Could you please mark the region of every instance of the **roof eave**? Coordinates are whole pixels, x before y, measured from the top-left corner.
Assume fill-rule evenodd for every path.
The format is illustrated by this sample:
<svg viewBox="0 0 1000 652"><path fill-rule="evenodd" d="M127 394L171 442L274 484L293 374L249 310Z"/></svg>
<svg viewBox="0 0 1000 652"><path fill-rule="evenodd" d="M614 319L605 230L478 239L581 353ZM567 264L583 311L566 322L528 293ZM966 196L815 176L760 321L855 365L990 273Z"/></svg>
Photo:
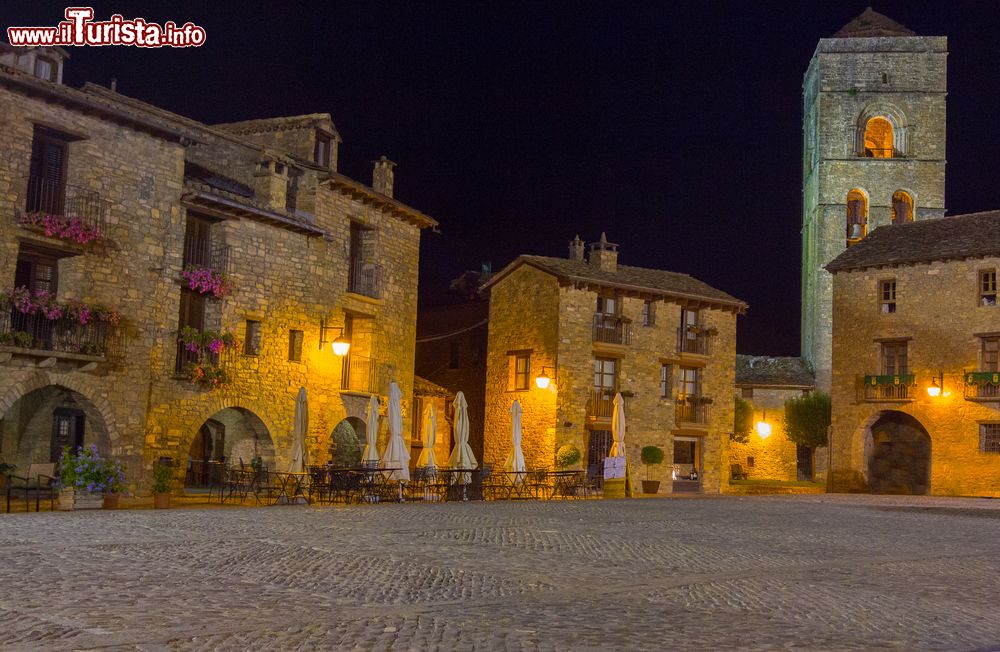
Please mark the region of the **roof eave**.
<svg viewBox="0 0 1000 652"><path fill-rule="evenodd" d="M182 193L182 202L186 207L207 212L217 217L227 219L242 218L251 219L268 223L274 226L312 237L320 237L328 235L325 230L293 220L278 213L247 205L219 195L199 190L189 189Z"/></svg>
<svg viewBox="0 0 1000 652"><path fill-rule="evenodd" d="M354 199L369 203L389 212L396 217L420 228L436 228L439 223L434 219L419 211L339 173L331 172L330 177L323 182L335 190Z"/></svg>

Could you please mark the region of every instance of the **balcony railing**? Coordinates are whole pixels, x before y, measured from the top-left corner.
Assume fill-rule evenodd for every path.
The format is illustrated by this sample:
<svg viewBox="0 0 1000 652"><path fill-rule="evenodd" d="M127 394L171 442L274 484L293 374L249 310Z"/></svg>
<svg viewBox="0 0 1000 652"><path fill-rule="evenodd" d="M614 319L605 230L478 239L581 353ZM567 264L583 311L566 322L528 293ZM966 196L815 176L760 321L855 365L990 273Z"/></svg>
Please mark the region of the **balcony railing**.
<svg viewBox="0 0 1000 652"><path fill-rule="evenodd" d="M348 292L377 299L381 297L383 280L383 270L381 266L373 263L356 261L351 262L349 270Z"/></svg>
<svg viewBox="0 0 1000 652"><path fill-rule="evenodd" d="M623 317L598 313L594 315L593 324L593 341L602 343L627 345L631 344L632 324L631 320Z"/></svg>
<svg viewBox="0 0 1000 652"><path fill-rule="evenodd" d="M677 347L679 352L693 354L704 355L708 355L708 338L707 334L699 330L690 330L690 327L682 327L677 330Z"/></svg>
<svg viewBox="0 0 1000 652"><path fill-rule="evenodd" d="M675 409L675 419L676 423L680 423L708 425L709 405L702 402L702 398L697 396L678 396Z"/></svg>
<svg viewBox="0 0 1000 652"><path fill-rule="evenodd" d="M893 401L912 400L915 394L916 379L914 374L902 374L898 375L868 375L858 378L858 401Z"/></svg>
<svg viewBox="0 0 1000 652"><path fill-rule="evenodd" d="M386 393L388 384L388 375L385 366L374 359L349 354L343 358L341 385L342 390L376 394Z"/></svg>
<svg viewBox="0 0 1000 652"><path fill-rule="evenodd" d="M7 301L0 302L0 344L13 347L41 352L69 353L100 357L121 356L123 343L117 328L111 323L95 320L82 325L77 318L65 317L49 320L42 314L30 314L21 312Z"/></svg>
<svg viewBox="0 0 1000 652"><path fill-rule="evenodd" d="M226 274L230 273L231 253L231 247L227 245L213 245L210 239L186 238L184 245L184 256L183 267L195 266L208 268L220 273Z"/></svg>
<svg viewBox="0 0 1000 652"><path fill-rule="evenodd" d="M614 388L592 388L589 393L587 407L587 414L589 418L604 419L608 419L612 417L614 410L613 402L616 394L619 390Z"/></svg>
<svg viewBox="0 0 1000 652"><path fill-rule="evenodd" d="M31 176L23 179L25 194L14 215L15 223L23 226L45 228L45 217L50 220L49 225L57 227L58 231L67 233L56 237L71 239L82 232L90 233L89 239L95 239L93 235L102 236L106 233L107 223L107 202L103 201L97 192L80 187L39 177Z"/></svg>
<svg viewBox="0 0 1000 652"><path fill-rule="evenodd" d="M979 371L977 372L963 372L964 395L965 399L1000 401L1000 372L992 371Z"/></svg>

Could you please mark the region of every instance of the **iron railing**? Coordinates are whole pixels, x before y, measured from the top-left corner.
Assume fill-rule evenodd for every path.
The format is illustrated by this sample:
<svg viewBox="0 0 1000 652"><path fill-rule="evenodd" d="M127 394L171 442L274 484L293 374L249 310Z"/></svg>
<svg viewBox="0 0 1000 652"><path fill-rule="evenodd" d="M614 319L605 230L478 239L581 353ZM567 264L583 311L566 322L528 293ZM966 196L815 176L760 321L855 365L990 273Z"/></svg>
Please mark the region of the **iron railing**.
<svg viewBox="0 0 1000 652"><path fill-rule="evenodd" d="M341 389L345 390L376 394L381 394L387 391L388 380L386 367L375 359L349 354L342 359L342 366Z"/></svg>
<svg viewBox="0 0 1000 652"><path fill-rule="evenodd" d="M879 376L872 376L858 377L858 401L883 401L910 400L914 398L916 386L915 377L911 374L897 375L901 382L879 382L872 384L864 379L879 378Z"/></svg>
<svg viewBox="0 0 1000 652"><path fill-rule="evenodd" d="M704 332L688 330L688 327L682 327L677 329L677 348L679 352L703 355L708 355L708 337Z"/></svg>
<svg viewBox="0 0 1000 652"><path fill-rule="evenodd" d="M675 423L681 423L707 425L709 414L709 405L702 402L702 397L693 396L678 396L675 408Z"/></svg>
<svg viewBox="0 0 1000 652"><path fill-rule="evenodd" d="M632 322L627 318L614 315L610 315L598 313L594 315L593 324L593 341L604 343L629 345L631 343L632 327Z"/></svg>
<svg viewBox="0 0 1000 652"><path fill-rule="evenodd" d="M64 317L49 319L42 314L23 313L8 301L0 301L0 344L14 347L42 352L70 353L102 357L121 356L123 345L119 330L115 325L104 321L92 321L83 325L76 318Z"/></svg>
<svg viewBox="0 0 1000 652"><path fill-rule="evenodd" d="M994 371L963 371L964 399L972 399L1000 401L1000 372Z"/></svg>
<svg viewBox="0 0 1000 652"><path fill-rule="evenodd" d="M107 204L96 191L36 176L30 176L22 179L26 190L23 202L14 215L15 223L25 226L36 226L42 216L61 218L68 222L74 218L79 220L82 225L103 234L107 231Z"/></svg>
<svg viewBox="0 0 1000 652"><path fill-rule="evenodd" d="M619 390L616 388L592 388L589 392L587 406L587 417L604 419L612 417L614 410L613 401L616 394Z"/></svg>
<svg viewBox="0 0 1000 652"><path fill-rule="evenodd" d="M189 350L181 338L180 332L178 330L175 363L175 373L180 375L189 372L188 365L196 365L227 368L233 364L239 357L242 350L242 346L227 346L219 353L214 353L204 348L194 351Z"/></svg>
<svg viewBox="0 0 1000 652"><path fill-rule="evenodd" d="M194 266L208 268L220 273L230 274L231 254L231 247L227 245L213 245L211 239L205 238L185 238L183 267Z"/></svg>
<svg viewBox="0 0 1000 652"><path fill-rule="evenodd" d="M377 264L352 260L349 269L348 292L377 299L381 297L383 282L383 268Z"/></svg>

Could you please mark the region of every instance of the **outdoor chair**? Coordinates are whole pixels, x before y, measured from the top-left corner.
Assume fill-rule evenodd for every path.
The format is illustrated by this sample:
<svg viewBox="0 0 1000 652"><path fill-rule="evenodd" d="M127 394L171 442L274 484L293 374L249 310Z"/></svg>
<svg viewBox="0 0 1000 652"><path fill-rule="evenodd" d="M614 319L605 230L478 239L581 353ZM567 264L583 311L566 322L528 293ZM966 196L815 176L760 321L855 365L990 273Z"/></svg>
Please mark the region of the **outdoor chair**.
<svg viewBox="0 0 1000 652"><path fill-rule="evenodd" d="M742 465L738 463L733 463L735 464L731 464L731 479L736 480L748 480L748 473L743 469Z"/></svg>
<svg viewBox="0 0 1000 652"><path fill-rule="evenodd" d="M23 476L11 474L7 476L7 513L11 512L11 494L23 496L25 503L25 511L30 511L30 499L34 494L36 511L40 511L40 502L43 495L50 500L50 509L54 509L58 490L55 475L56 463L34 464L29 465L27 473Z"/></svg>

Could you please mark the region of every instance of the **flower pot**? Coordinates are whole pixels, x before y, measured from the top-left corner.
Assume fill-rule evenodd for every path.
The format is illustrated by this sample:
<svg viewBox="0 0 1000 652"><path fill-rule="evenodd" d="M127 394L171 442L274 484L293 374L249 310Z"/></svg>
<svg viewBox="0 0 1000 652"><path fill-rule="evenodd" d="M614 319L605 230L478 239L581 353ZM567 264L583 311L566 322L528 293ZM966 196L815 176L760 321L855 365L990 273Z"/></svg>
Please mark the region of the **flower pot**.
<svg viewBox="0 0 1000 652"><path fill-rule="evenodd" d="M103 509L108 510L115 510L119 509L120 494L116 493L112 493L110 494L105 494L103 501Z"/></svg>
<svg viewBox="0 0 1000 652"><path fill-rule="evenodd" d="M59 494L58 509L61 511L74 511L74 497L75 491L71 488L62 488Z"/></svg>
<svg viewBox="0 0 1000 652"><path fill-rule="evenodd" d="M74 510L89 509L99 509L103 508L104 502L104 495L100 493L93 493L76 490L74 492Z"/></svg>
<svg viewBox="0 0 1000 652"><path fill-rule="evenodd" d="M163 492L165 493L154 493L154 509L168 509L170 506L170 493Z"/></svg>
<svg viewBox="0 0 1000 652"><path fill-rule="evenodd" d="M657 494L659 489L660 481L656 480L642 480L642 489L644 494Z"/></svg>

